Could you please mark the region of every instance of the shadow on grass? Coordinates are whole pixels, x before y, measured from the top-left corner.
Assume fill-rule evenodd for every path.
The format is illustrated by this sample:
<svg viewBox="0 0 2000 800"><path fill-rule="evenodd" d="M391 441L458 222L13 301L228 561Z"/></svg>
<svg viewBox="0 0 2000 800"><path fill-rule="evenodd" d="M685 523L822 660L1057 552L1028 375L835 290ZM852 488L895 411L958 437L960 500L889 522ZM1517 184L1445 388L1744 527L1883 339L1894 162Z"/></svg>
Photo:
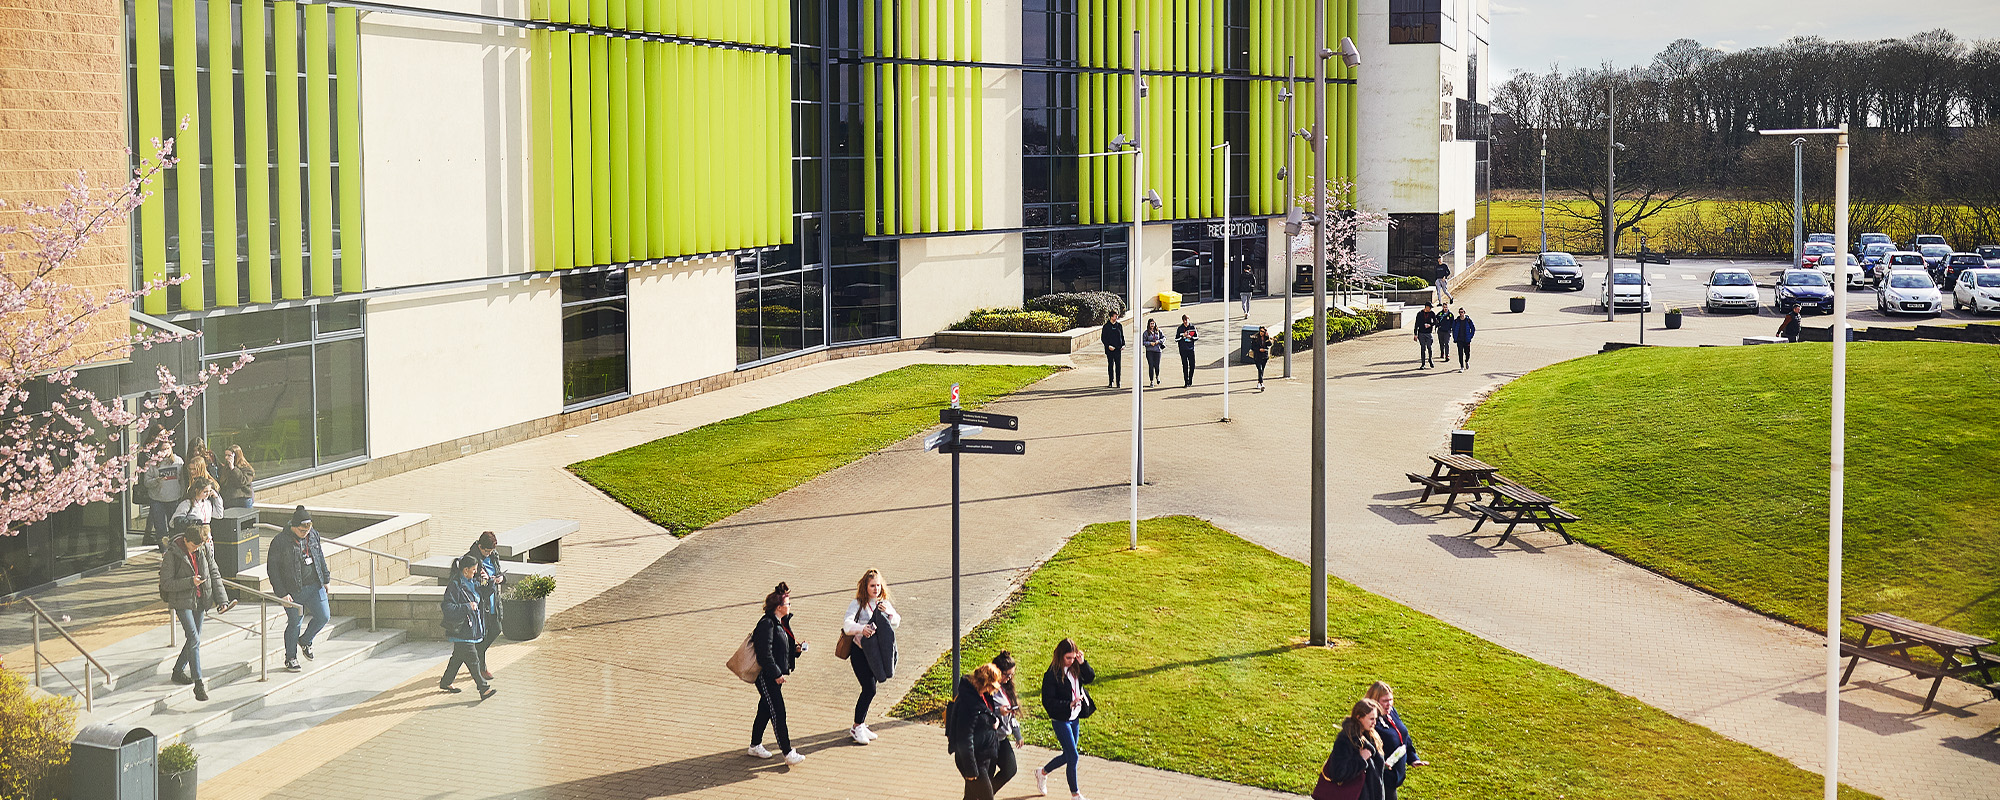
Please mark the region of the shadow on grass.
<svg viewBox="0 0 2000 800"><path fill-rule="evenodd" d="M760 520L723 525L719 524L707 526L701 529L705 531L752 528L774 524L860 517L872 515L931 509L949 508L950 502L942 502L844 513ZM1129 484L1121 482L1117 483L989 497L964 499L963 504L987 503L1066 494L1125 488Z"/></svg>
<svg viewBox="0 0 2000 800"><path fill-rule="evenodd" d="M1298 643L1269 648L1263 650L1168 663L1131 671L1107 675L1099 675L1097 680L1101 683L1148 676L1178 669L1195 668L1216 664L1283 654L1295 650L1311 648L1310 644Z"/></svg>
<svg viewBox="0 0 2000 800"><path fill-rule="evenodd" d="M613 625L654 620L734 609L762 609L762 598L756 600L707 607L565 625L556 624L561 617L551 620L547 627L548 631L574 631ZM792 592L789 596L800 599L831 597L849 598L853 596L854 588L840 588L834 590L818 592ZM1027 567L1022 565L972 572L961 572L961 577L1014 573ZM949 581L949 574L930 577L898 580L896 585L901 586Z"/></svg>

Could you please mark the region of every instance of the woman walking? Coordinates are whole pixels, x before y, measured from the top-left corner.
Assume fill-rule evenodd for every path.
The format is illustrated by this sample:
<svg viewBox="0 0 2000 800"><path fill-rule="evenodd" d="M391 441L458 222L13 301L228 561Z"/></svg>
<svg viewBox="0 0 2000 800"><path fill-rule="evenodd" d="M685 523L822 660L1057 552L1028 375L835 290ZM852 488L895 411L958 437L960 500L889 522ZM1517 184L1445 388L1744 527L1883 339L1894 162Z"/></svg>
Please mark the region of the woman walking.
<svg viewBox="0 0 2000 800"><path fill-rule="evenodd" d="M196 477L191 479L186 496L175 508L169 520L178 520L184 517L190 517L199 525L203 534L203 540L207 541L211 523L223 513L224 506L212 480L205 477Z"/></svg>
<svg viewBox="0 0 2000 800"><path fill-rule="evenodd" d="M948 749L960 774L966 781L964 796L967 800L990 800L1018 772L1013 748L1008 744L1002 731L1005 696L999 689L1003 673L991 663L978 666L970 675L960 679L947 715Z"/></svg>
<svg viewBox="0 0 2000 800"><path fill-rule="evenodd" d="M1476 333L1476 326L1470 316L1469 311L1462 309L1457 315L1455 324L1454 335L1457 342L1457 349L1461 372L1468 368L1472 341Z"/></svg>
<svg viewBox="0 0 2000 800"><path fill-rule="evenodd" d="M1386 682L1377 681L1367 689L1366 698L1376 703L1380 710L1374 731L1386 752L1384 757L1385 765L1383 773L1384 800L1396 800L1398 788L1405 782L1407 768L1412 765L1429 765L1420 759L1409 731L1394 708L1394 692Z"/></svg>
<svg viewBox="0 0 2000 800"><path fill-rule="evenodd" d="M1080 722L1095 713L1096 707L1085 687L1095 680L1094 672L1073 640L1065 638L1057 646L1050 666L1044 675L1041 690L1042 703L1064 752L1035 771L1038 793L1047 795L1047 775L1059 768L1066 768L1068 784L1073 800L1086 800L1081 793L1078 774Z"/></svg>
<svg viewBox="0 0 2000 800"><path fill-rule="evenodd" d="M1322 800L1383 800L1383 746L1375 730L1381 711L1374 701L1363 698L1354 705L1348 717L1342 721L1338 738L1320 772L1319 784L1311 795Z"/></svg>
<svg viewBox="0 0 2000 800"><path fill-rule="evenodd" d="M486 680L491 681L495 677L487 665L486 655L490 647L500 636L504 620L500 599L505 577L502 561L497 555L497 535L490 530L481 533L466 553L479 563L475 579L486 629L477 646L480 657L480 673Z"/></svg>
<svg viewBox="0 0 2000 800"><path fill-rule="evenodd" d="M1148 365L1148 386L1157 386L1166 338L1164 332L1158 327L1157 320L1149 319L1145 330L1141 337Z"/></svg>
<svg viewBox="0 0 2000 800"><path fill-rule="evenodd" d="M1433 324L1437 342L1437 352L1436 361L1450 363L1450 346L1455 324L1455 318L1448 306L1441 306L1433 320Z"/></svg>
<svg viewBox="0 0 2000 800"><path fill-rule="evenodd" d="M443 626L448 640L452 642L453 654L439 682L441 691L456 693L462 691L452 686L462 665L472 678L482 701L498 693L488 683L478 644L485 637L485 617L482 610L475 578L479 565L477 557L466 555L454 559L454 576L447 586L441 603Z"/></svg>
<svg viewBox="0 0 2000 800"><path fill-rule="evenodd" d="M1259 329L1253 336L1249 349L1249 354L1257 372L1257 379L1256 386L1261 391L1264 387L1264 374L1271 356L1272 340L1267 327L1261 325Z"/></svg>
<svg viewBox="0 0 2000 800"><path fill-rule="evenodd" d="M878 684L892 677L895 662L894 631L900 624L900 616L889 602L889 589L877 569L867 569L859 579L855 597L850 603L842 624L842 635L849 637L852 645L848 659L861 689L856 703L850 736L858 744L865 745L877 737L866 725L866 718Z"/></svg>
<svg viewBox="0 0 2000 800"><path fill-rule="evenodd" d="M176 534L162 550L159 590L184 634L184 644L172 672L172 682L183 685L192 684L196 701L208 700L200 659L202 619L208 609L226 610L231 603L209 549L205 546L208 538L206 528L181 519L177 524Z"/></svg>
<svg viewBox="0 0 2000 800"><path fill-rule="evenodd" d="M1001 674L999 689L1000 693L1006 700L1006 707L1003 713L1003 738L1011 737L1017 747L1023 743L1021 723L1021 708L1015 682L1017 663L1008 650L1002 650L990 662Z"/></svg>
<svg viewBox="0 0 2000 800"><path fill-rule="evenodd" d="M220 474L221 493L225 506L229 508L254 508L254 484L256 474L239 445L233 445L224 451Z"/></svg>
<svg viewBox="0 0 2000 800"><path fill-rule="evenodd" d="M797 659L808 647L792 633L790 623L792 617L788 586L781 582L764 600L764 612L752 635L752 647L760 668L755 684L761 698L752 731L752 745L747 752L756 758L769 758L774 755L761 744L767 724L773 727L779 747L787 764L801 764L805 757L792 747L788 731L782 688Z"/></svg>

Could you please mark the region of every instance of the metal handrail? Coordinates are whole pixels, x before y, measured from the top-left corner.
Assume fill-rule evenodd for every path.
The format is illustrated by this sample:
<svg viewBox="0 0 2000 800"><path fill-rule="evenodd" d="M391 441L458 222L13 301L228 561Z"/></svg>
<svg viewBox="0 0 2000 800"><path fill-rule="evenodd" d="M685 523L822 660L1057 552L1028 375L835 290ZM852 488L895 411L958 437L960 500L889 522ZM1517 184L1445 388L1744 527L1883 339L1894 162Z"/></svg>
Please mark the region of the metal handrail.
<svg viewBox="0 0 2000 800"><path fill-rule="evenodd" d="M324 544L329 544L365 553L370 557L368 582L370 611L370 632L377 631L377 587L375 581L379 557L387 557L403 563L407 566L413 565L411 559L357 545L340 542L336 540L322 537L320 541ZM283 528L265 523L257 523L257 527L284 532ZM336 578L335 580L357 586L364 585L357 582Z"/></svg>
<svg viewBox="0 0 2000 800"><path fill-rule="evenodd" d="M42 687L41 666L44 662L69 684L74 692L78 685L66 675L58 665L42 653L40 647L40 624L45 620L84 658L89 666L95 666L104 677L104 682L107 689L111 687L112 677L108 670L63 628L55 619L51 617L30 597L21 597L35 614L31 617L33 633L34 684L38 689ZM84 679L82 689L86 702L86 711L94 711L94 696L86 667L83 672Z"/></svg>

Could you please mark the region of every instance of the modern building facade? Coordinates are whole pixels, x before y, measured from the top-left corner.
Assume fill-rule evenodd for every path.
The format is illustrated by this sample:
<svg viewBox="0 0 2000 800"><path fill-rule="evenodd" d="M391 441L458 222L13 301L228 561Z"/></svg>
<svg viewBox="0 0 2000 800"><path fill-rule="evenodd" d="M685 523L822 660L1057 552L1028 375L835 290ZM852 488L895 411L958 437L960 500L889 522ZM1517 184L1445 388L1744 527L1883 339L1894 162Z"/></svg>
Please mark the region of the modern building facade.
<svg viewBox="0 0 2000 800"><path fill-rule="evenodd" d="M831 357L918 346L970 310L1067 290L1127 293L1133 214L1141 215L1140 305L1171 289L1194 301L1220 296L1222 236L1265 294L1293 283L1283 264L1284 148L1293 147L1299 192L1313 185L1311 149L1285 128L1287 58L1302 78L1291 87L1300 128L1312 124L1313 0L122 0L108 0L125 29L102 54L122 62L121 140L145 156L154 137L173 137L182 159L129 226L125 279L186 278L143 302L144 315L202 332L198 362L256 358L185 420L185 439L244 447L260 474L260 499L286 499L389 474ZM1478 102L1473 8L1456 10L1453 44L1412 45L1364 0L1329 2L1327 41L1350 35L1366 53L1359 71L1329 61L1329 176L1360 181L1362 205L1433 218L1431 251L1475 252L1470 181L1442 176L1483 157L1458 102ZM1374 205L1369 182L1383 167L1369 135L1405 137L1422 132L1436 190ZM91 566L86 560L19 570L0 594ZM1146 161L1134 187L1132 150L1112 150L1117 137L1140 140ZM1422 92L1404 88L1401 71L1422 72ZM1158 193L1160 207L1134 201L1134 188ZM1135 110L1134 64L1145 77Z"/></svg>
<svg viewBox="0 0 2000 800"><path fill-rule="evenodd" d="M1432 278L1440 260L1455 274L1462 274L1489 253L1490 142L1488 52L1490 8L1489 0L1359 0L1357 43L1369 57L1359 96L1358 205L1390 216L1390 229L1365 234L1356 245L1392 273Z"/></svg>

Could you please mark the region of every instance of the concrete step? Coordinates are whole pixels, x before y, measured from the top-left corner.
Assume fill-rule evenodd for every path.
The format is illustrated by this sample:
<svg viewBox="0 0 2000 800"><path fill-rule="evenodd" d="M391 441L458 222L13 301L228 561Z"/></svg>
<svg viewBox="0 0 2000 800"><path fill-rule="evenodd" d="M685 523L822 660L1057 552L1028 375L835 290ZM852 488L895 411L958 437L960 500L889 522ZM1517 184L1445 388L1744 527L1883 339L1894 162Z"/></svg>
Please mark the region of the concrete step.
<svg viewBox="0 0 2000 800"><path fill-rule="evenodd" d="M90 654L110 673L110 685L106 687L104 676L93 668L87 672L97 680L93 693L104 695L170 672L179 652L181 642L176 625L168 613L160 612L160 624L112 644L101 647ZM258 605L244 602L224 615L210 615L203 625L203 656L233 641L255 636L227 623L255 630L258 622ZM280 642L286 619L283 607L273 604L265 609L265 619L275 641ZM82 696L50 671L44 671L44 688L54 694ZM80 656L58 664L62 673L75 682L90 663ZM226 659L212 662L218 669L227 666ZM175 634L170 645L169 630Z"/></svg>
<svg viewBox="0 0 2000 800"><path fill-rule="evenodd" d="M118 654L126 669L114 672L114 688L108 692L95 689L94 708L83 714L79 723L108 722L127 724L132 719L183 701L192 702L193 686L172 683L171 673L180 649L166 647L164 628L135 638L154 643L131 654ZM257 683L263 646L258 637L229 627L230 634L212 639L205 635L202 651L203 672L212 697L222 687L245 681ZM283 643L284 618L282 614L267 622L270 638L265 667L273 678L282 673ZM348 617L331 618L316 641L316 655L327 644L357 631L366 632L366 621ZM204 627L205 634L218 623L211 619ZM140 655L151 655L150 663L137 662ZM63 683L63 694L75 694Z"/></svg>

